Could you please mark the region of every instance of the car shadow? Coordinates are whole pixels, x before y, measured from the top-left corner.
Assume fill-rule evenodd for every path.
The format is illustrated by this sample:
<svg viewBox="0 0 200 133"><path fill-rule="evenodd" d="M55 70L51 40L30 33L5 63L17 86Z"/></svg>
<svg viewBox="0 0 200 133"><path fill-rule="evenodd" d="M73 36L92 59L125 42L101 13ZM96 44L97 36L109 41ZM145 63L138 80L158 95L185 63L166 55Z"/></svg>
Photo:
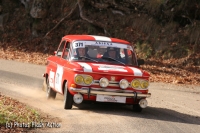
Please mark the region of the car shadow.
<svg viewBox="0 0 200 133"><path fill-rule="evenodd" d="M133 117L137 117L147 119L158 120L172 122L184 123L191 124L200 125L200 117L182 113L178 112L177 111L165 108L149 107L146 108L141 111L143 112L137 113L138 112L133 112L132 107L131 105L118 104L108 103L88 103L86 102L79 105L76 104L73 106L77 108L72 108L72 110L84 110L91 111L96 113L105 114L126 116Z"/></svg>

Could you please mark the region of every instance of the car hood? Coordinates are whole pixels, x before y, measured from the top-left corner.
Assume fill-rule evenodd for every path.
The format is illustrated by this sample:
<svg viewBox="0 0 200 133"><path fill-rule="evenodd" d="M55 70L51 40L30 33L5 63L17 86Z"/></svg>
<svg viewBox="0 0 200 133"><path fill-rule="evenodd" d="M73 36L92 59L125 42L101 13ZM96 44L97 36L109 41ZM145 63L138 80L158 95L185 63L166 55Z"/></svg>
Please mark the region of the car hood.
<svg viewBox="0 0 200 133"><path fill-rule="evenodd" d="M148 76L149 78L149 74L145 71L144 71L141 69L137 67L129 66L118 65L110 64L97 63L81 62L73 62L75 63L74 65L82 67L84 72L93 73L109 74L120 75L124 75L129 76L127 75L134 76Z"/></svg>

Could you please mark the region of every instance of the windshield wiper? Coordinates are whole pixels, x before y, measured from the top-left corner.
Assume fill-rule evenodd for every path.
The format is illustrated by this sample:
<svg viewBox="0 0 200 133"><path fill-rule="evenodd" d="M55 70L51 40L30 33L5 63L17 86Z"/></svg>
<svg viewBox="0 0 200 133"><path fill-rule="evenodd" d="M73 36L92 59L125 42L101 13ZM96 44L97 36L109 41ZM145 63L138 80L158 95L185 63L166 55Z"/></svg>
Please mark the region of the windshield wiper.
<svg viewBox="0 0 200 133"><path fill-rule="evenodd" d="M84 56L79 56L82 58L88 59L93 61L98 62L98 61L88 57Z"/></svg>
<svg viewBox="0 0 200 133"><path fill-rule="evenodd" d="M104 59L110 59L110 60L118 62L124 65L126 64L118 60L111 57L104 56L104 57L101 58Z"/></svg>

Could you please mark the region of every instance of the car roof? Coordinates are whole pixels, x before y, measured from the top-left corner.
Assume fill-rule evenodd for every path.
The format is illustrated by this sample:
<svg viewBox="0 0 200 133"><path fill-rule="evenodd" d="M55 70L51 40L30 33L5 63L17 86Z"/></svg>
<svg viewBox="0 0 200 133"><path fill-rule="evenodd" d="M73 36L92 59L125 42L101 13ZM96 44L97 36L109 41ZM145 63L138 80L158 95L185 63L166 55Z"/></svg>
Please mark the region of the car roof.
<svg viewBox="0 0 200 133"><path fill-rule="evenodd" d="M71 41L80 40L96 41L106 41L118 43L121 43L130 45L130 42L120 39L107 37L105 36L90 35L67 35L62 38L63 39L67 39Z"/></svg>

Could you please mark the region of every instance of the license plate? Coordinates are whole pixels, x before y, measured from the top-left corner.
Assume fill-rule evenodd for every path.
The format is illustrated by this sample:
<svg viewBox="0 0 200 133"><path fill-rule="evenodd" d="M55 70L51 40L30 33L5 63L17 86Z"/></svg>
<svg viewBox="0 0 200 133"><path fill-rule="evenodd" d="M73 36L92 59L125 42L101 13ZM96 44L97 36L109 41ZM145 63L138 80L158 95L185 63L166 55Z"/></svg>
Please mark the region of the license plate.
<svg viewBox="0 0 200 133"><path fill-rule="evenodd" d="M97 95L96 100L96 101L105 102L110 102L121 103L125 103L126 101L126 97L116 96L100 95Z"/></svg>

